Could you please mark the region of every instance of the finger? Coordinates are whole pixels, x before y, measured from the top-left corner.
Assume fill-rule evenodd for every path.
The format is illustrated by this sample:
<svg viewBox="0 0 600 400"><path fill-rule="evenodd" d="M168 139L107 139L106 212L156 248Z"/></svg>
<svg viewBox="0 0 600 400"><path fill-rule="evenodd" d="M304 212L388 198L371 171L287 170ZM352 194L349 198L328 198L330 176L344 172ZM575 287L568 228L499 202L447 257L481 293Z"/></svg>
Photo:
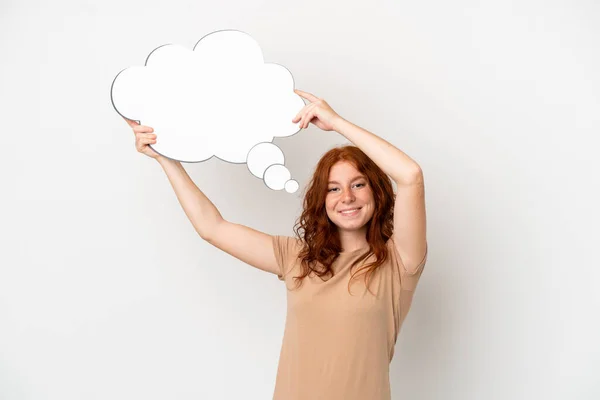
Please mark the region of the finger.
<svg viewBox="0 0 600 400"><path fill-rule="evenodd" d="M306 104L294 118L292 121L294 123L301 120L303 115L305 114L307 109L313 104L311 103L307 104Z"/></svg>
<svg viewBox="0 0 600 400"><path fill-rule="evenodd" d="M154 144L156 143L156 139L141 138L137 140L136 141L136 147L138 151L143 151L146 146L150 144Z"/></svg>
<svg viewBox="0 0 600 400"><path fill-rule="evenodd" d="M138 125L140 124L136 121L128 119L124 117L122 118L127 122L130 127L133 127Z"/></svg>
<svg viewBox="0 0 600 400"><path fill-rule="evenodd" d="M304 114L300 123L300 128L305 129L309 126L310 122L314 117L316 113L316 105L313 103L306 111Z"/></svg>
<svg viewBox="0 0 600 400"><path fill-rule="evenodd" d="M302 116L301 120L299 123L299 125L301 129L305 129L307 122L306 120L307 116L312 108L313 107L307 107L305 111ZM314 105L311 102L310 106Z"/></svg>
<svg viewBox="0 0 600 400"><path fill-rule="evenodd" d="M157 143L155 142L158 141L154 138L140 138L136 140L136 146L151 144Z"/></svg>
<svg viewBox="0 0 600 400"><path fill-rule="evenodd" d="M152 127L141 125L137 125L139 126L135 126L133 129L136 134L139 133L150 133L154 131Z"/></svg>
<svg viewBox="0 0 600 400"><path fill-rule="evenodd" d="M315 116L315 112L311 112L307 114L305 120L305 124L304 129L307 129L309 126L311 122Z"/></svg>
<svg viewBox="0 0 600 400"><path fill-rule="evenodd" d="M308 106L309 105L305 105L296 115L293 119L292 122L296 123L297 122L301 120L303 113L304 115L305 110Z"/></svg>
<svg viewBox="0 0 600 400"><path fill-rule="evenodd" d="M157 138L156 134L148 133L140 133L135 135L137 136L135 137L142 139L155 139Z"/></svg>
<svg viewBox="0 0 600 400"><path fill-rule="evenodd" d="M155 138L142 138L141 141L144 144L153 144L157 142L157 139Z"/></svg>
<svg viewBox="0 0 600 400"><path fill-rule="evenodd" d="M307 99L312 102L318 101L319 99L319 98L307 92L297 89L296 89L293 91L302 97Z"/></svg>

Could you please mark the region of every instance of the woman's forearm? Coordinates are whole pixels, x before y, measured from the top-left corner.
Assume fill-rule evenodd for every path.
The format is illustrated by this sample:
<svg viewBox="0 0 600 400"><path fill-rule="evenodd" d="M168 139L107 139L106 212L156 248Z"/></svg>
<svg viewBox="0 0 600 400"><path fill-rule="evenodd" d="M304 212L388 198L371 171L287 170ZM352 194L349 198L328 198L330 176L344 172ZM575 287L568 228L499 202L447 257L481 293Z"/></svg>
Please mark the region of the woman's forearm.
<svg viewBox="0 0 600 400"><path fill-rule="evenodd" d="M421 170L419 165L411 158L399 149L380 137L340 117L334 122L334 130L344 136L360 149L370 158L388 175L398 184L411 183L421 178Z"/></svg>
<svg viewBox="0 0 600 400"><path fill-rule="evenodd" d="M157 160L165 172L185 213L199 235L205 240L210 234L212 229L223 219L219 211L214 205L194 183L189 176L184 168L179 161L172 160L165 157L159 157Z"/></svg>

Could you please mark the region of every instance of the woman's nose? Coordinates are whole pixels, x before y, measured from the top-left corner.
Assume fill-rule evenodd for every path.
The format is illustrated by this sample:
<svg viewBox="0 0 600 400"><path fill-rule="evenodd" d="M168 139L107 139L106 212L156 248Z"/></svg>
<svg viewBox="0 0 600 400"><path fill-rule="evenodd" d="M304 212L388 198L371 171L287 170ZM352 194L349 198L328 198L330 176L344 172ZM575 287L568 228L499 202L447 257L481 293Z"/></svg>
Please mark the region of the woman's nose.
<svg viewBox="0 0 600 400"><path fill-rule="evenodd" d="M351 191L346 191L343 195L343 201L345 202L349 202L354 201L355 197Z"/></svg>

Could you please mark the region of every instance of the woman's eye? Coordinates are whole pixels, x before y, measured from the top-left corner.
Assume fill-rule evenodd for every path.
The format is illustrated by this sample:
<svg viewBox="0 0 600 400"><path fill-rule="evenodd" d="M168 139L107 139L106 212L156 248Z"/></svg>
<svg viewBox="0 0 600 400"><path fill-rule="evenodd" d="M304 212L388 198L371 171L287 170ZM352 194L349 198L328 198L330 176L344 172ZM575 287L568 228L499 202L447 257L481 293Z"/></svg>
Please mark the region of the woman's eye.
<svg viewBox="0 0 600 400"><path fill-rule="evenodd" d="M354 186L358 187L362 187L366 185L363 183L358 183L360 184L355 184ZM329 192L339 189L337 188L332 188L328 189L328 191Z"/></svg>

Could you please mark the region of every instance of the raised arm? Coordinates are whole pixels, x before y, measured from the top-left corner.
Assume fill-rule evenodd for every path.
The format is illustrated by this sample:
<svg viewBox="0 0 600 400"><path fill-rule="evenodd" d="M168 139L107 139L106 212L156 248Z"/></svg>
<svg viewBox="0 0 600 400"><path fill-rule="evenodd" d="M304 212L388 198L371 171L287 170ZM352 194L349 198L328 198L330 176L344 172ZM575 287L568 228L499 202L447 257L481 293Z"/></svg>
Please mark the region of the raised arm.
<svg viewBox="0 0 600 400"><path fill-rule="evenodd" d="M324 100L306 92L295 90L295 92L310 102L297 115L291 122L300 121L300 127L305 128L311 123L327 131L333 130L341 134L359 148L379 167L396 182L398 189L396 196L394 212L394 231L393 236L396 247L408 272L415 273L423 266L427 256L426 223L423 176L420 166L404 152L378 136L346 120L337 114Z"/></svg>
<svg viewBox="0 0 600 400"><path fill-rule="evenodd" d="M195 184L191 179L180 162L163 157L158 157L157 160L163 169L168 178L182 208L198 234L205 240L217 224L223 219L219 211L214 205Z"/></svg>
<svg viewBox="0 0 600 400"><path fill-rule="evenodd" d="M215 206L193 182L179 161L169 159L157 153L149 146L157 142L157 136L151 127L141 125L135 121L124 118L133 131L136 139L136 148L138 152L156 160L161 165L167 176L185 213L199 235L205 240L222 250L248 264L265 271L280 274L279 268L274 254L273 237L266 234L241 225L225 221Z"/></svg>
<svg viewBox="0 0 600 400"><path fill-rule="evenodd" d="M165 172L185 213L197 232L202 238L216 247L252 266L271 273L278 274L279 268L275 259L272 236L245 226L226 221L215 206L193 182L180 162L158 156L157 160Z"/></svg>

